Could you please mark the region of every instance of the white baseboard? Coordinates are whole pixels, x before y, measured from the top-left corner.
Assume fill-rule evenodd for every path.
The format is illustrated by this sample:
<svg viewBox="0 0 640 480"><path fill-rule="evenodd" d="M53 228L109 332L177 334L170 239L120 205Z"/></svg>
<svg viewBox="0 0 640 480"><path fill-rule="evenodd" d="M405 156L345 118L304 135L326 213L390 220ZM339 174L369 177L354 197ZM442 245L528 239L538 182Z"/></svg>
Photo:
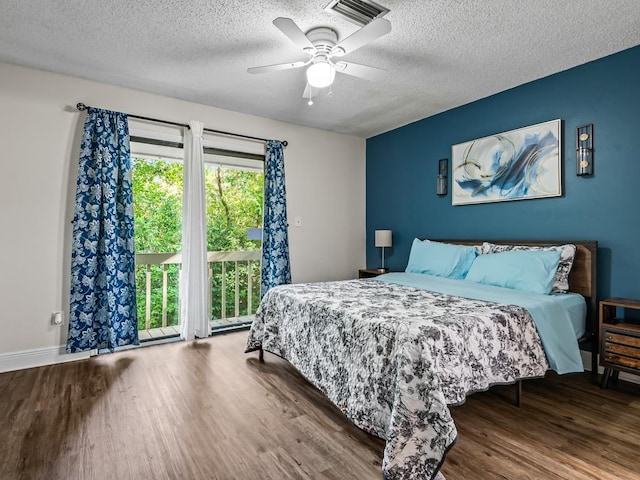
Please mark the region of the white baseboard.
<svg viewBox="0 0 640 480"><path fill-rule="evenodd" d="M619 379L625 381L637 384L640 384L640 376L629 374L624 372L620 372ZM581 354L584 367L586 371L591 371L591 356L592 356L591 352L581 351ZM604 370L604 368L600 366L597 373L602 374Z"/></svg>
<svg viewBox="0 0 640 480"><path fill-rule="evenodd" d="M5 372L37 367L86 359L99 353L97 350L71 354L67 354L65 345L50 347L6 353L0 353L0 373ZM144 342L139 346L148 346L171 342L180 341L180 337L170 337ZM117 347L115 351L121 351L140 347L131 345L132 346ZM107 353L109 350L101 350L100 353Z"/></svg>
<svg viewBox="0 0 640 480"><path fill-rule="evenodd" d="M70 354L66 353L65 345L60 346L49 347L6 353L0 353L0 372L4 372L17 370L73 361L89 358L92 352L86 352Z"/></svg>

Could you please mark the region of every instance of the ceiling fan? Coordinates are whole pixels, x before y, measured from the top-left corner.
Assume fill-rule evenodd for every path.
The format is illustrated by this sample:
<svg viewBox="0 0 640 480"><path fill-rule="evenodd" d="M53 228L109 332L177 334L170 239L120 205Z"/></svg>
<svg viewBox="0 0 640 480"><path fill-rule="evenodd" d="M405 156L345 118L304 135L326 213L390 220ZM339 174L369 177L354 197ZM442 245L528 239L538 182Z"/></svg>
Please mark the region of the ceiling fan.
<svg viewBox="0 0 640 480"><path fill-rule="evenodd" d="M314 89L320 89L328 87L333 83L336 72L342 73L369 80L380 79L386 72L382 69L340 60L340 58L369 43L385 35L391 31L391 24L388 20L381 18L374 20L349 36L338 42L338 35L333 29L326 27L319 27L311 29L305 34L291 18L278 17L273 21L274 25L307 54L309 58L305 61L292 62L248 68L248 73L254 74L305 67L309 65L306 71L307 83L302 97L309 99L309 105L313 104Z"/></svg>

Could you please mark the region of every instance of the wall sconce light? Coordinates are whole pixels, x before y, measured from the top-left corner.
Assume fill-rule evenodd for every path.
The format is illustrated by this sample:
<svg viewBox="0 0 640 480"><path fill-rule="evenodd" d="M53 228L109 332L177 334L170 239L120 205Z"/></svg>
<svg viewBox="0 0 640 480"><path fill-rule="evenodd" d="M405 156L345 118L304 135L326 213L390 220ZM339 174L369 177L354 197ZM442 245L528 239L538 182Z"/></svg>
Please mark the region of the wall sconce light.
<svg viewBox="0 0 640 480"><path fill-rule="evenodd" d="M437 195L446 195L447 193L448 164L448 159L442 159L438 161L439 168L438 166L437 189Z"/></svg>
<svg viewBox="0 0 640 480"><path fill-rule="evenodd" d="M576 127L577 174L579 176L593 175L593 125L591 124Z"/></svg>
<svg viewBox="0 0 640 480"><path fill-rule="evenodd" d="M375 247L382 247L382 252L381 256L382 260L381 268L377 270L381 272L385 272L389 270L385 266L384 259L385 261L384 249L392 246L392 230L375 230Z"/></svg>

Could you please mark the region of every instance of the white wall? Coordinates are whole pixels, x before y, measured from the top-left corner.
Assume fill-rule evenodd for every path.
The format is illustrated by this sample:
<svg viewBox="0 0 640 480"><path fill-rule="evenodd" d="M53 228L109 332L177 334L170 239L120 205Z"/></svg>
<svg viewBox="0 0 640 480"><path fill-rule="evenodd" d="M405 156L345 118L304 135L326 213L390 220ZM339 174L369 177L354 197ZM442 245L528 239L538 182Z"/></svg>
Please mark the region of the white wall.
<svg viewBox="0 0 640 480"><path fill-rule="evenodd" d="M205 127L236 132L266 138L286 139L289 143L285 153L292 273L294 282L354 278L358 269L365 265L365 139L303 127L71 77L0 63L0 371L34 364L65 359L57 353L66 340L69 279L69 248L80 135L85 115L74 108L77 102L130 113L184 123L192 119L204 122ZM50 326L50 314L56 310L65 311L65 324L62 328ZM302 227L294 227L294 216L302 216Z"/></svg>

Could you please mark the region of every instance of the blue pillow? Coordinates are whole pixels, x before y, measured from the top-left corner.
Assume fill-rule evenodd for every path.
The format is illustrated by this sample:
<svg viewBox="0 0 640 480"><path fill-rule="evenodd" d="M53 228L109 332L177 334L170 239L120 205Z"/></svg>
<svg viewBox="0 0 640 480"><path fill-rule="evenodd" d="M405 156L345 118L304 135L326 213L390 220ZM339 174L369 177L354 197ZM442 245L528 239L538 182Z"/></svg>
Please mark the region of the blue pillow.
<svg viewBox="0 0 640 480"><path fill-rule="evenodd" d="M553 286L555 274L557 269L561 254L559 250L553 251L513 251L491 254L482 254L476 258L465 279L478 283L543 294L549 294Z"/></svg>
<svg viewBox="0 0 640 480"><path fill-rule="evenodd" d="M475 247L469 246L462 246L414 239L411 250L407 267L405 272L414 273L427 274L449 278L458 279L464 279L477 254Z"/></svg>

